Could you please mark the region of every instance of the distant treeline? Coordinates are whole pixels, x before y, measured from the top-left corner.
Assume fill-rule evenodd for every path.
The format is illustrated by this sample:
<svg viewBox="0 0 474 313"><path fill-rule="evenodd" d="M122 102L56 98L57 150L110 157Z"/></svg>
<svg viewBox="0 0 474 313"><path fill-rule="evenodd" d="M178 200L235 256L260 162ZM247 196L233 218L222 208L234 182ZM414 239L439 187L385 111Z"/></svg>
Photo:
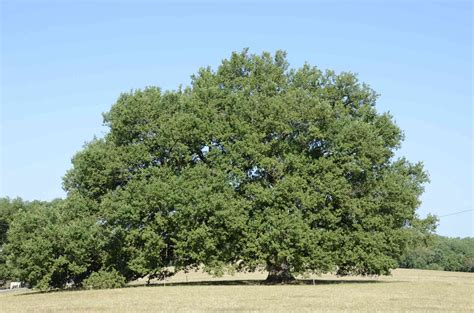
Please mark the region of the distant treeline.
<svg viewBox="0 0 474 313"><path fill-rule="evenodd" d="M436 235L431 239L427 245L410 248L402 257L399 264L403 268L410 268L467 272L474 272L474 238L450 238Z"/></svg>

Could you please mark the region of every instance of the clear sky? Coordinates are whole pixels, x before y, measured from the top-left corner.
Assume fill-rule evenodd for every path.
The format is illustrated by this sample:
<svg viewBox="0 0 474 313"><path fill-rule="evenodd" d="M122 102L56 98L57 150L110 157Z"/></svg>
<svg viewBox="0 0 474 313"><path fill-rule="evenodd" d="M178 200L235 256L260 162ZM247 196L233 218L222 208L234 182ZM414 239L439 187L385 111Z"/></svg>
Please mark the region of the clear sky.
<svg viewBox="0 0 474 313"><path fill-rule="evenodd" d="M216 66L233 52L248 46L252 52L286 50L292 67L299 67L306 61L321 68L355 72L381 94L378 104L379 111L390 111L401 128L405 131L406 139L398 154L412 161L422 160L430 174L431 182L427 187L419 213L423 216L430 212L441 216L460 211L473 210L473 197L472 26L473 10L471 1L342 1L254 1L161 2L157 1L43 1L1 0L1 141L0 196L47 200L66 196L61 187L62 177L71 166L70 159L93 135L102 136L106 130L102 125L102 113L109 109L121 92L152 85L170 89L189 84L191 75L202 66ZM473 211L440 217L439 234L453 236L473 236Z"/></svg>

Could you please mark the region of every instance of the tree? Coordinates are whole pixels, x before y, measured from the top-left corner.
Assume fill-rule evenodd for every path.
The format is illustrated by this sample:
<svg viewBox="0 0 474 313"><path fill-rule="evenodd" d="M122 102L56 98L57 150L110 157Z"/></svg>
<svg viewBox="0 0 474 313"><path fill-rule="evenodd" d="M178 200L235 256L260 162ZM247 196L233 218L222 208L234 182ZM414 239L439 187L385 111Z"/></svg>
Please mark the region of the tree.
<svg viewBox="0 0 474 313"><path fill-rule="evenodd" d="M20 198L13 199L7 198L0 198L0 286L4 285L7 280L11 278L11 276L6 266L6 257L4 247L7 241L7 233L9 229L11 222L16 214L20 211L24 209L27 204Z"/></svg>
<svg viewBox="0 0 474 313"><path fill-rule="evenodd" d="M25 208L26 204L21 198L11 199L7 197L5 198L0 198L0 248L6 243L7 239L7 233L11 222L15 214Z"/></svg>
<svg viewBox="0 0 474 313"><path fill-rule="evenodd" d="M92 202L81 197L72 194L65 200L55 200L51 202L34 202L28 206L28 210L23 210L17 213L11 223L8 232L8 242L4 245L6 266L12 278L19 280L31 286L44 290L52 288L63 288L68 283L74 283L78 285L93 272L102 268L104 256L102 252L105 245L101 228L94 216Z"/></svg>
<svg viewBox="0 0 474 313"><path fill-rule="evenodd" d="M413 164L403 158L396 159L393 152L400 147L403 136L390 114L376 112L377 94L352 73L323 72L307 64L298 69L289 69L285 53L254 55L245 50L223 61L217 70L203 68L193 77L191 87L165 92L153 87L122 94L103 119L110 130L103 139L95 139L73 158L73 168L65 175L64 186L69 193L78 194L98 204L98 218L114 239L112 258L120 263L115 268L127 278L166 275L168 266L186 270L203 265L206 271L218 274L228 270L258 270L263 266L269 273L268 280L272 282L290 281L297 274L335 271L340 275L356 274L365 275L388 274L405 249L411 225L417 222L416 208L428 178L420 162Z"/></svg>
<svg viewBox="0 0 474 313"><path fill-rule="evenodd" d="M40 201L25 201L18 197L14 199L11 199L7 197L0 198L0 286L5 284L6 281L13 279L12 270L7 265L7 257L9 237L8 234L11 225L18 214L24 214L34 209L39 206L45 205L47 203Z"/></svg>
<svg viewBox="0 0 474 313"><path fill-rule="evenodd" d="M420 245L420 244L411 246L402 256L399 263L400 267L409 268L429 269L451 271L474 272L474 238L452 238L435 235L426 243L428 244Z"/></svg>

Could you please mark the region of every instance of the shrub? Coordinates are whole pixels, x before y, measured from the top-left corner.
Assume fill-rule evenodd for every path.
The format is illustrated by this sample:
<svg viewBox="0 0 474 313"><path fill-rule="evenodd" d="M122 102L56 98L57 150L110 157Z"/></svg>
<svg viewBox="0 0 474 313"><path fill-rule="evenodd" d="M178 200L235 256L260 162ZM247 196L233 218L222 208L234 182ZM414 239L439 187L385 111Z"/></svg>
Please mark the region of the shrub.
<svg viewBox="0 0 474 313"><path fill-rule="evenodd" d="M83 285L85 287L88 289L100 289L119 288L125 286L125 279L118 271L114 270L109 271L105 270L100 270L100 271L92 273L88 278L84 280Z"/></svg>

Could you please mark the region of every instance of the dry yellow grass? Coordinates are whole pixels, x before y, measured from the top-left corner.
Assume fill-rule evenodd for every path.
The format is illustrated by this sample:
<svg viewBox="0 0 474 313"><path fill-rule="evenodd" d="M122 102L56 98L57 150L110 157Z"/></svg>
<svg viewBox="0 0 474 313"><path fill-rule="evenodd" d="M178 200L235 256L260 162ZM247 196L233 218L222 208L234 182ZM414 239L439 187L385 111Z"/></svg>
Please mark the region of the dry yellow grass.
<svg viewBox="0 0 474 313"><path fill-rule="evenodd" d="M134 286L115 290L70 291L44 293L18 291L11 293L0 293L0 312L127 312L194 311L210 312L233 311L305 312L314 311L412 311L474 312L474 274L466 273L399 269L394 271L392 276L375 278L362 278L358 277L340 278L328 275L317 277L314 286L312 278L299 285L279 285L271 286L259 285L256 280L265 278L265 274L238 274L215 279L201 273L189 273L186 281L186 275L181 273L166 283L149 287L140 286L138 281Z"/></svg>

